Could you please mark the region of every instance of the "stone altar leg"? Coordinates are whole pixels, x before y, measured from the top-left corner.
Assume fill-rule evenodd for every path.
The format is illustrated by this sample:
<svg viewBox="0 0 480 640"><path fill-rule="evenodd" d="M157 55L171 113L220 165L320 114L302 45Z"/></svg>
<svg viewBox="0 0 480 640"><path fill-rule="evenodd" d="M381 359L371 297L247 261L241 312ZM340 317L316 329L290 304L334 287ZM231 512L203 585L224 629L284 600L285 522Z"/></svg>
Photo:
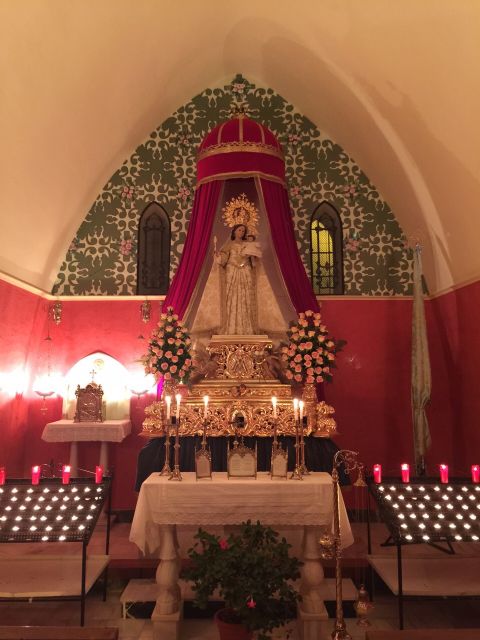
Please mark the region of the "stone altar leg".
<svg viewBox="0 0 480 640"><path fill-rule="evenodd" d="M108 442L104 441L101 442L100 451L99 464L103 469L105 474L108 470Z"/></svg>
<svg viewBox="0 0 480 640"><path fill-rule="evenodd" d="M72 441L70 445L70 455L69 464L71 468L71 476L75 478L78 474L78 442Z"/></svg>
<svg viewBox="0 0 480 640"><path fill-rule="evenodd" d="M299 625L300 637L304 640L315 640L320 637L325 625L324 621L328 619L328 614L325 607L321 593L321 588L324 576L318 540L321 534L321 527L305 526L302 546L303 564L301 572L301 583L300 592L302 596L302 601L299 606Z"/></svg>
<svg viewBox="0 0 480 640"><path fill-rule="evenodd" d="M179 628L182 606L180 588L178 583L180 564L180 560L178 552L178 543L175 525L160 525L161 539L159 556L160 560L156 574L158 589L156 605L151 617L153 624L153 640L177 640L179 636Z"/></svg>

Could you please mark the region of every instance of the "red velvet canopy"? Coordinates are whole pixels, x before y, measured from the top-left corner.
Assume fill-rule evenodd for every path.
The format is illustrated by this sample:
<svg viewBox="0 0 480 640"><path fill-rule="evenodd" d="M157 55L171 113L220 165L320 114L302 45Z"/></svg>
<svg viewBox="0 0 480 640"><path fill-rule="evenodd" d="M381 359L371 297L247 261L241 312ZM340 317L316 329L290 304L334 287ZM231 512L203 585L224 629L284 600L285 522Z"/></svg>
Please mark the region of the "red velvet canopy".
<svg viewBox="0 0 480 640"><path fill-rule="evenodd" d="M234 177L262 177L285 185L285 169L283 152L280 144L272 132L264 126L240 114L240 115L217 126L208 134L200 145L197 161L197 184L201 185L209 181Z"/></svg>
<svg viewBox="0 0 480 640"><path fill-rule="evenodd" d="M172 306L180 317L184 315L200 275L208 248L211 244L212 228L224 182L236 178L254 178L259 201L267 215L272 241L286 288L297 313L310 309L316 311L319 307L298 251L285 181L285 166L282 148L275 135L266 127L241 114L213 128L200 145L197 161L197 187L185 244L179 266L167 294L163 307Z"/></svg>

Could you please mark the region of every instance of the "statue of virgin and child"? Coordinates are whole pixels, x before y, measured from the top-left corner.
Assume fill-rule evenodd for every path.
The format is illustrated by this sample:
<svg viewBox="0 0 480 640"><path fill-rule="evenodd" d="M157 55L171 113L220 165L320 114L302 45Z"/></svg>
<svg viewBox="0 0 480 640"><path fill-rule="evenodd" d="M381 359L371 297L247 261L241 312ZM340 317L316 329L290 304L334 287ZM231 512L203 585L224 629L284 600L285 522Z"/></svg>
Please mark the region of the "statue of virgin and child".
<svg viewBox="0 0 480 640"><path fill-rule="evenodd" d="M254 235L248 233L248 227L243 224L235 224L232 229L230 239L221 247L220 251L214 251L214 259L222 271L220 279L221 289L221 326L220 333L224 335L253 335L258 333L257 279L256 262L262 255L261 248Z"/></svg>
<svg viewBox="0 0 480 640"><path fill-rule="evenodd" d="M228 238L218 251L216 244L216 236L213 237L213 253L207 256L184 319L190 330L195 341L206 343L214 336L269 336L274 339L282 339L291 319L296 317L278 268L278 263L272 247L268 225L264 217L259 219L257 208L243 194L225 204L223 218L216 221L215 233L222 233L221 222L230 227ZM265 238L261 246L257 239L257 232L261 232Z"/></svg>

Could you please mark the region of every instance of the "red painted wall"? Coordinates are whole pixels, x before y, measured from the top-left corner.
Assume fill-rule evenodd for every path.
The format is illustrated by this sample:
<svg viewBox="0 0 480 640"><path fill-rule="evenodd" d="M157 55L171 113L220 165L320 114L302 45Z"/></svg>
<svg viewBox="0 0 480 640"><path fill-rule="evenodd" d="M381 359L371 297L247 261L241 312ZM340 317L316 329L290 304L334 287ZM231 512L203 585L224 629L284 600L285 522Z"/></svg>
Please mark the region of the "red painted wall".
<svg viewBox="0 0 480 640"><path fill-rule="evenodd" d="M326 388L327 401L335 407L339 433L336 441L340 446L358 450L366 465L381 461L386 471L396 472L401 461L413 462L410 397L411 301L406 299L325 300L322 310L327 325L334 336L347 339L348 344L340 356L334 382ZM480 398L476 388L476 368L480 359L480 345L474 311L480 300L480 283L448 294L426 304L433 383L432 400L428 411L433 443L427 459L431 472L440 461L449 462L459 472L464 472L473 461L480 462L480 431L477 426L480 409ZM52 363L63 375L78 359L95 351L102 351L116 358L128 368L134 367L144 348L140 333L147 337L158 317L158 306L154 305L154 316L147 326L141 322L138 301L79 301L63 301L63 317L60 326L52 326ZM32 463L68 460L68 444L45 444L40 438L45 423L61 418L61 399L48 399L48 414L40 413L41 401L29 390L25 395L12 398L0 390L0 465L6 464L10 474L27 473ZM31 381L44 364L47 301L0 280L2 308L0 331L0 372L9 371L19 365L27 367ZM138 435L143 417L143 408L154 398L142 397L139 410L136 397L131 403L133 432L121 445L111 445L111 462L116 471L114 509L134 508L136 495L133 490L137 455L144 442ZM92 469L98 459L99 444L80 445L80 465Z"/></svg>

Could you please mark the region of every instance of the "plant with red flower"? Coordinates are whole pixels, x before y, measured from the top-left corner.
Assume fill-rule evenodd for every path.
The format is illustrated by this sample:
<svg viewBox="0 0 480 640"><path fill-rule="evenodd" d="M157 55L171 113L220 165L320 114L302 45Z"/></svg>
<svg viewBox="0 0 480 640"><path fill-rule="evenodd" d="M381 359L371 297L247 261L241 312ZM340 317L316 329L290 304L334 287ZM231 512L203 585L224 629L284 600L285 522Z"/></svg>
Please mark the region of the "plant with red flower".
<svg viewBox="0 0 480 640"><path fill-rule="evenodd" d="M217 590L225 603L226 609L221 617L222 621L243 625L246 629L256 632L255 639L260 640L270 640L273 629L282 626L296 616L296 606L300 597L291 583L300 577L300 561L289 556L290 545L272 529L259 523L253 524L249 521L242 524L238 532L230 535L226 540L200 529L195 536L197 543L187 552L192 563L182 576L192 581L196 605L202 608L207 606L209 597Z"/></svg>

